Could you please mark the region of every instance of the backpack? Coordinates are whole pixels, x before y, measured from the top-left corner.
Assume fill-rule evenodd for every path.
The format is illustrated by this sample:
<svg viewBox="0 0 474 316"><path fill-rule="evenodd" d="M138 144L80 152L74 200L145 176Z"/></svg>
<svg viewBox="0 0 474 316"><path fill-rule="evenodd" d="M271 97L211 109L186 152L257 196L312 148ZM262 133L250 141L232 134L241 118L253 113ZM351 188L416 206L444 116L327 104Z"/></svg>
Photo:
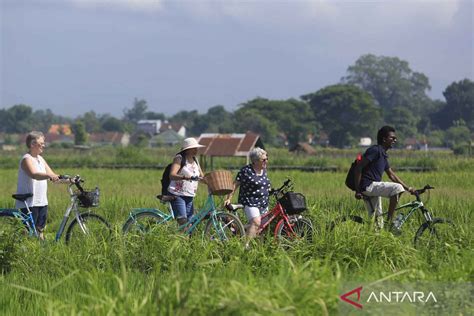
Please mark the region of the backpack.
<svg viewBox="0 0 474 316"><path fill-rule="evenodd" d="M168 193L168 188L170 184L171 180L170 179L170 173L171 167L173 163L169 163L165 168L162 175L161 182L162 187L161 194L164 195L170 195L169 191ZM184 167L186 163L186 159L182 156L180 167L181 168L178 170L178 174L179 172ZM193 157L194 161L199 165L195 157Z"/></svg>
<svg viewBox="0 0 474 316"><path fill-rule="evenodd" d="M362 155L359 153L357 156L357 157L351 165L346 177L345 183L347 187L353 191L357 190L356 189L355 180L355 169L357 165L362 159Z"/></svg>

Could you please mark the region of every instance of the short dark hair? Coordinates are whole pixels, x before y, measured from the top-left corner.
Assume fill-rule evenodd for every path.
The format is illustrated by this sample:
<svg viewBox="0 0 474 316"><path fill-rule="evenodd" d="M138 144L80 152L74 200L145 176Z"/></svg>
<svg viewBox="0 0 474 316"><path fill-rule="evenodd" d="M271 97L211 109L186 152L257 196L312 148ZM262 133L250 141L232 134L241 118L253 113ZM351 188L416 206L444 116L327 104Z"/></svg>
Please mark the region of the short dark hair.
<svg viewBox="0 0 474 316"><path fill-rule="evenodd" d="M381 145L383 142L383 138L386 138L390 132L395 132L395 130L393 127L386 125L379 129L378 133L377 134L377 144Z"/></svg>

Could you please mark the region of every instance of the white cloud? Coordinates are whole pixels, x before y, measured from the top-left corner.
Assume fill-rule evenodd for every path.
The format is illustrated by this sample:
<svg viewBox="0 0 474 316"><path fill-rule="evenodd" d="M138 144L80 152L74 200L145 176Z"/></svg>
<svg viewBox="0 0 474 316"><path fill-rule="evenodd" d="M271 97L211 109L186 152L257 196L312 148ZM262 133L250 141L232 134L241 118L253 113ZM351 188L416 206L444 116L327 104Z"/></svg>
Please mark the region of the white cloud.
<svg viewBox="0 0 474 316"><path fill-rule="evenodd" d="M111 8L128 9L136 11L158 11L163 9L163 0L67 0L80 7L89 8Z"/></svg>

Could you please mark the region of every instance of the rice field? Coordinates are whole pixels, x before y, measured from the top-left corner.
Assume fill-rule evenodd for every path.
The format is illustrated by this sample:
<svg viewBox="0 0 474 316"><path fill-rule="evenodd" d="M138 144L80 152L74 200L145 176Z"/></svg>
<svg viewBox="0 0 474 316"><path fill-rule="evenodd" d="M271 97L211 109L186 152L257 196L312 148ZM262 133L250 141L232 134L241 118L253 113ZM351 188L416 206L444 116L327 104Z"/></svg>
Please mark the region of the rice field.
<svg viewBox="0 0 474 316"><path fill-rule="evenodd" d="M404 228L402 235L396 236L387 231L376 233L371 225L345 225L328 232L325 225L342 214L367 215L362 202L354 199L352 194L344 185L345 173L269 172L273 186L278 186L288 177L294 181L296 191L306 195L309 208L305 215L312 219L315 229L313 244L296 243L291 249L284 250L271 240L255 241L248 250L238 241L223 244L206 241L198 236L190 238L178 233L155 234L140 238L123 238L120 229L132 207L162 207L155 197L160 191L161 170L57 169L58 173L79 174L86 179L86 187L93 188L97 185L101 190L101 205L93 210L106 218L114 228L113 239L106 243L87 243L70 246L54 242L54 236L69 200L64 185L49 184L49 218L45 244L28 237L19 241L3 235L0 244L0 314L13 315L265 315L323 315L346 314L338 296L351 289L350 284L366 284L378 281L402 283L449 284L454 295L440 306L426 305L421 314L473 314L473 304L456 296L456 285L473 285L472 219L474 206L474 171L468 168L461 170L398 174L411 186L421 187L427 183L435 187L427 205L437 217L451 218L457 228L452 232L456 242L438 249L413 249L412 240L419 223L415 219ZM0 207L11 207L15 204L10 196L16 189L16 169L2 169L0 173ZM198 207L204 203L207 190L202 184L195 202ZM405 309L396 309L394 313L413 314L421 312L409 306ZM401 204L410 201L411 196L402 196Z"/></svg>

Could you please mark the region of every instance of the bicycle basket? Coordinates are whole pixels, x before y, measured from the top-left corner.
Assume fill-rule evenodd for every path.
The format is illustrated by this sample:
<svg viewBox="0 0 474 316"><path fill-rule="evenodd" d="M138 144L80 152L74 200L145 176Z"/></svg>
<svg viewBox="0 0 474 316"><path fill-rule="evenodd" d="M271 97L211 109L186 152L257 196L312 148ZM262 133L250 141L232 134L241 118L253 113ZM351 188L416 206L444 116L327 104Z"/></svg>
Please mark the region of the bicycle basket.
<svg viewBox="0 0 474 316"><path fill-rule="evenodd" d="M300 193L291 192L287 192L278 200L279 202L289 215L298 214L306 210L307 209L306 204L306 200L304 195Z"/></svg>
<svg viewBox="0 0 474 316"><path fill-rule="evenodd" d="M99 188L96 187L94 191L88 191L84 190L84 191L78 194L79 206L80 207L88 208L89 207L97 207L99 204L99 197L100 193Z"/></svg>

